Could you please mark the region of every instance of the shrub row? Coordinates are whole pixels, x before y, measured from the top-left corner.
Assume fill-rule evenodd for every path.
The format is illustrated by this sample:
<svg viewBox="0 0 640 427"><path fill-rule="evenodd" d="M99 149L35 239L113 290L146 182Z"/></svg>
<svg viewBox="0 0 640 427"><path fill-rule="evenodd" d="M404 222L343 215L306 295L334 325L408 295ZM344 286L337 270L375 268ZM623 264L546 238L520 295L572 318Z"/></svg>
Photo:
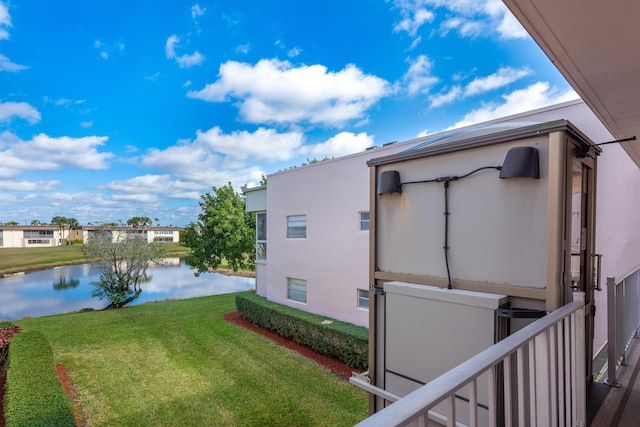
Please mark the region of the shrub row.
<svg viewBox="0 0 640 427"><path fill-rule="evenodd" d="M256 325L275 331L281 336L292 339L297 343L311 347L315 351L342 360L350 367L358 369L366 369L368 364L368 332L367 328L336 320L299 310L269 301L253 293L248 292L237 294L236 299L236 307L241 317Z"/></svg>
<svg viewBox="0 0 640 427"><path fill-rule="evenodd" d="M41 332L23 332L13 336L9 348L9 359L7 372L6 389L4 406L6 427L31 427L42 426L51 427L76 426L71 406L56 373L53 357L53 353L49 343Z"/></svg>

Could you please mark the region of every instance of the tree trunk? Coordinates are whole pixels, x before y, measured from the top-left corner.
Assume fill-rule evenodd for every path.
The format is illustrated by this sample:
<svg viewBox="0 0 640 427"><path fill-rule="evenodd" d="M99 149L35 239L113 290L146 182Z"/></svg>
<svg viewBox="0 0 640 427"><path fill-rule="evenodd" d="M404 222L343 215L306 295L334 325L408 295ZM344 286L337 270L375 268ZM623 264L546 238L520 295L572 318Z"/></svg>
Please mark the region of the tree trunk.
<svg viewBox="0 0 640 427"><path fill-rule="evenodd" d="M142 291L142 289L137 289L134 294L130 297L116 304L117 303L112 303L103 309L104 310L116 309L121 308L125 306L133 301L138 298Z"/></svg>

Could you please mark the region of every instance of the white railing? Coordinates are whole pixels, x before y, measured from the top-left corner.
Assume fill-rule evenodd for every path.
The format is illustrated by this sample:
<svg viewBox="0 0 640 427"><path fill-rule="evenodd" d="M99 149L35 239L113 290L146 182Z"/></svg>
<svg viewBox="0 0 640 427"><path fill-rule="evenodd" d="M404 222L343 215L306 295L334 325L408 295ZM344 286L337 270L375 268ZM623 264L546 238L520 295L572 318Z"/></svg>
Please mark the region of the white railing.
<svg viewBox="0 0 640 427"><path fill-rule="evenodd" d="M584 333L585 310L584 293L576 292L572 302L525 327L446 373L435 379L358 424L359 427L420 425L443 424L450 426L470 425L541 426L584 426L586 422L586 387ZM488 404L479 405L478 378L488 378L487 385ZM468 405L459 405L468 408L468 414L461 414L455 403L461 394L468 396ZM385 398L382 393L368 390Z"/></svg>
<svg viewBox="0 0 640 427"><path fill-rule="evenodd" d="M608 332L608 377L605 382L613 386L621 386L616 377L617 369L624 361L632 341L637 335L640 324L640 268L618 282L612 277L607 277L607 300Z"/></svg>

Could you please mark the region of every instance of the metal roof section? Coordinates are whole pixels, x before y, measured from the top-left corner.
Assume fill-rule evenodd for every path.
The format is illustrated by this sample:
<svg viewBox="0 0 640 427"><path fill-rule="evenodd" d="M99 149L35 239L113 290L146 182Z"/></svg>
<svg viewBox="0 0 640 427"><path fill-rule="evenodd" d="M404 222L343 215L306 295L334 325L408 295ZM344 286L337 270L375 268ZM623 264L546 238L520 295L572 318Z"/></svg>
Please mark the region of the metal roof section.
<svg viewBox="0 0 640 427"><path fill-rule="evenodd" d="M488 135L506 130L511 130L517 128L539 124L539 122L504 122L485 125L480 125L463 128L437 134L412 147L411 147L403 151L411 151L420 149L424 147L450 143L460 140L475 137Z"/></svg>
<svg viewBox="0 0 640 427"><path fill-rule="evenodd" d="M372 159L366 163L370 166L381 165L452 152L460 151L532 137L557 131L567 131L593 150L595 156L602 151L591 140L567 120L557 120L546 123L523 125L523 122L507 123L502 123L456 130L446 134L442 134L422 141L410 149L391 155Z"/></svg>

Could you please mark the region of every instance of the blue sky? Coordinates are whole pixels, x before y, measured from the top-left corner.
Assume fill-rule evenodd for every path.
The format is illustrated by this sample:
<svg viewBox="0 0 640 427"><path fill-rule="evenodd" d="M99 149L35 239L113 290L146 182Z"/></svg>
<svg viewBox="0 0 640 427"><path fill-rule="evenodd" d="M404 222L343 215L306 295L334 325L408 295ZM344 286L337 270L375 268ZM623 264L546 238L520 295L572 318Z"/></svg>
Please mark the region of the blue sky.
<svg viewBox="0 0 640 427"><path fill-rule="evenodd" d="M99 1L0 0L0 222L48 222L56 215L74 217L82 223L124 220L138 215L159 219L162 225L185 225L198 217L200 195L231 181L234 187L257 185L261 176L316 158L335 157L361 151L370 146L408 139L577 98L573 90L499 0L326 0L202 1L155 0Z"/></svg>

